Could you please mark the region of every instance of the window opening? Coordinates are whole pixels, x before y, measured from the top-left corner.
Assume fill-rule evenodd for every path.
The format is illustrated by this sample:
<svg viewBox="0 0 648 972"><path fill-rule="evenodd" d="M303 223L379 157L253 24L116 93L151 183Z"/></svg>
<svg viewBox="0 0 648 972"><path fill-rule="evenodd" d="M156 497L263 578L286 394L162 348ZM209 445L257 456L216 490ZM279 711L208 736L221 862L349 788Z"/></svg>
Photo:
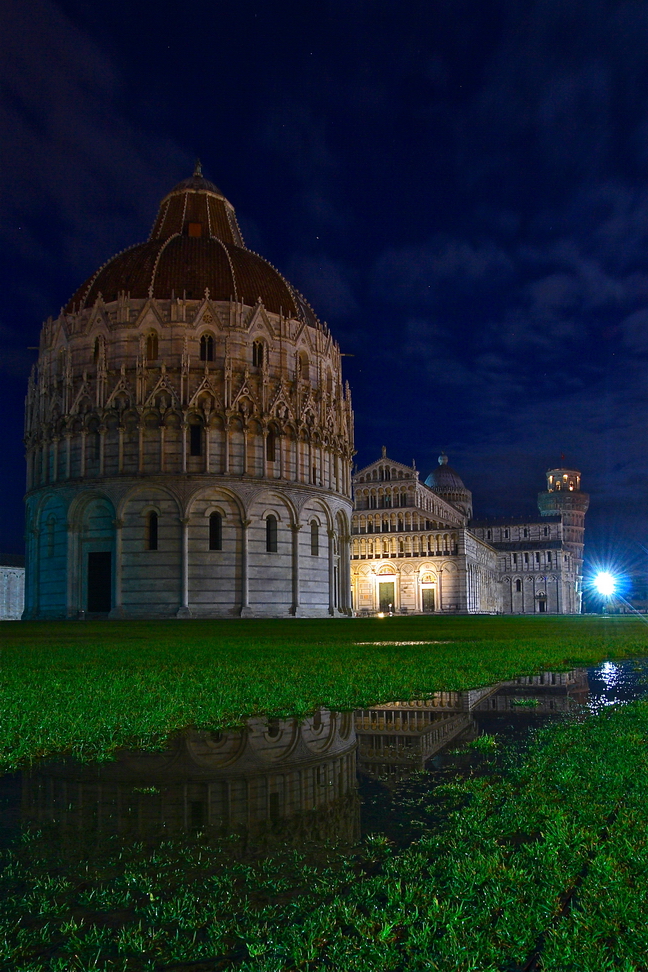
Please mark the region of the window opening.
<svg viewBox="0 0 648 972"><path fill-rule="evenodd" d="M313 520L311 523L311 556L319 556L319 527L317 521Z"/></svg>
<svg viewBox="0 0 648 972"><path fill-rule="evenodd" d="M200 361L212 362L214 359L214 337L210 334L203 334L200 341Z"/></svg>
<svg viewBox="0 0 648 972"><path fill-rule="evenodd" d="M200 424L192 424L189 426L190 432L190 456L201 456L202 452L202 430Z"/></svg>
<svg viewBox="0 0 648 972"><path fill-rule="evenodd" d="M147 548L150 550L158 550L158 514L154 511L149 511L147 519Z"/></svg>
<svg viewBox="0 0 648 972"><path fill-rule="evenodd" d="M277 552L277 518L271 514L266 517L266 552Z"/></svg>
<svg viewBox="0 0 648 972"><path fill-rule="evenodd" d="M155 361L158 357L158 337L155 332L151 332L147 337L146 354L147 361Z"/></svg>
<svg viewBox="0 0 648 972"><path fill-rule="evenodd" d="M209 550L222 550L222 519L221 514L217 512L210 513L209 522Z"/></svg>
<svg viewBox="0 0 648 972"><path fill-rule="evenodd" d="M274 431L270 430L266 438L266 457L268 461L273 462L276 460L276 435Z"/></svg>
<svg viewBox="0 0 648 972"><path fill-rule="evenodd" d="M259 340L253 342L252 350L253 366L262 367L264 360L264 342Z"/></svg>

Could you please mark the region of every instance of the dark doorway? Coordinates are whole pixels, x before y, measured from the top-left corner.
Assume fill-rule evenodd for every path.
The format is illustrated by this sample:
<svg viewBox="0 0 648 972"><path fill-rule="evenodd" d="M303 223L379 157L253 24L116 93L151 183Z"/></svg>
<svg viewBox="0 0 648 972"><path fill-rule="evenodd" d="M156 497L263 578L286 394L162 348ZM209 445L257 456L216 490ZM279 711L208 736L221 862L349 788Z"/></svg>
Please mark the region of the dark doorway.
<svg viewBox="0 0 648 972"><path fill-rule="evenodd" d="M87 594L87 612L92 613L108 613L112 608L111 597L112 566L110 552L89 552L88 557Z"/></svg>
<svg viewBox="0 0 648 972"><path fill-rule="evenodd" d="M430 613L434 612L435 609L434 604L434 588L422 588L422 608L423 612Z"/></svg>
<svg viewBox="0 0 648 972"><path fill-rule="evenodd" d="M547 601L544 599L539 599L538 604L539 613L546 613L547 605Z"/></svg>

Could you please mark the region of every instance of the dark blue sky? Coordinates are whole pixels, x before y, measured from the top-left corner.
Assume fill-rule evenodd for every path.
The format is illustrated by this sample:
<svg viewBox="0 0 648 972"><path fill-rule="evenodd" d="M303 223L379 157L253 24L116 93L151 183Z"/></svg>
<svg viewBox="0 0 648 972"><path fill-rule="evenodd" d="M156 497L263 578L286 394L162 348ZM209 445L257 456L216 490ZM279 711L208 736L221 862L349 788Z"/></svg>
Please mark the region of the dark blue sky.
<svg viewBox="0 0 648 972"><path fill-rule="evenodd" d="M237 209L248 246L262 253L301 289L341 343L354 398L359 465L373 460L384 443L390 455L428 472L442 447L473 492L478 516L532 510L547 468L564 456L581 471L593 501L588 519L590 549L626 549L632 559L648 541L646 427L648 415L648 4L590 0L466 0L303 2L232 0L154 5L136 0L5 0L0 11L0 238L2 269L0 384L4 421L0 550L19 552L22 540L22 409L25 382L41 322L61 306L81 282L113 253L147 236L163 193L192 170L195 156Z"/></svg>

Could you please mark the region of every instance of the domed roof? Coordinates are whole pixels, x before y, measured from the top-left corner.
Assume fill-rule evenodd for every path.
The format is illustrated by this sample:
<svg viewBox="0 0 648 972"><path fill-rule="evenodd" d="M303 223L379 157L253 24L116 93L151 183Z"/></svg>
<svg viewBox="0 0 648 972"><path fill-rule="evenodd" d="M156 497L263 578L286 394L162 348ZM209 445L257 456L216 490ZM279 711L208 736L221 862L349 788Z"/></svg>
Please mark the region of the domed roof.
<svg viewBox="0 0 648 972"><path fill-rule="evenodd" d="M439 493L448 492L467 492L466 488L461 478L458 474L448 463L448 456L443 452L438 459L439 465L437 469L433 470L425 480L425 484Z"/></svg>
<svg viewBox="0 0 648 972"><path fill-rule="evenodd" d="M66 312L74 312L93 305L100 293L105 301L115 300L122 291L134 298L173 298L203 299L206 289L213 300L235 300L254 307L259 297L269 311L296 318L314 326L320 326L315 314L302 296L264 259L246 248L232 206L215 185L204 178L198 163L194 174L174 187L162 201L148 241L135 245L113 257L79 288L66 307Z"/></svg>

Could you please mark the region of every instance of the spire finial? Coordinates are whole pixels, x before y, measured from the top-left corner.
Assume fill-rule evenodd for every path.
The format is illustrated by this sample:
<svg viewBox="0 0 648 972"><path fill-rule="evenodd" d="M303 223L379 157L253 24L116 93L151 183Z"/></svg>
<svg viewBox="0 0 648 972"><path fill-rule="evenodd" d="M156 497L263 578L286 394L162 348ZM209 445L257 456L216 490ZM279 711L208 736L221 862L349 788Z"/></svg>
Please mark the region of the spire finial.
<svg viewBox="0 0 648 972"><path fill-rule="evenodd" d="M386 446L383 445L382 448L382 457L385 458L386 458L387 454Z"/></svg>
<svg viewBox="0 0 648 972"><path fill-rule="evenodd" d="M448 463L448 456L446 455L444 450L442 450L442 454L438 457L438 461L439 465L447 465Z"/></svg>
<svg viewBox="0 0 648 972"><path fill-rule="evenodd" d="M202 172L202 166L200 158L196 158L195 166L193 175L196 177L202 177L203 173Z"/></svg>

